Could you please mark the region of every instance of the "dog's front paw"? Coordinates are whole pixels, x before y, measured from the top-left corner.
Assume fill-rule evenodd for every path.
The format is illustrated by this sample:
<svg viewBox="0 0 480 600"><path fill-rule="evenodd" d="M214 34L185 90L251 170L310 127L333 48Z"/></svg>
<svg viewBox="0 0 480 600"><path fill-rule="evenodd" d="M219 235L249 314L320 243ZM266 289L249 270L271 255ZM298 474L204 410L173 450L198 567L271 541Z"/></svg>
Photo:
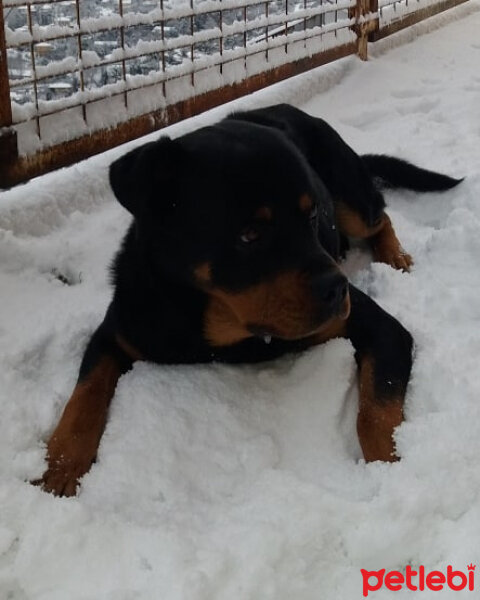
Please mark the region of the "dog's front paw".
<svg viewBox="0 0 480 600"><path fill-rule="evenodd" d="M406 272L410 271L411 266L414 264L413 258L399 246L398 248L383 246L374 248L375 260L378 262L382 262L389 265L397 270L401 270Z"/></svg>
<svg viewBox="0 0 480 600"><path fill-rule="evenodd" d="M75 436L71 439L66 440L60 440L54 436L50 441L48 445L48 468L40 479L32 482L34 485L38 485L46 492L59 496L65 496L70 497L76 494L80 479L90 468L95 459L96 449L90 447L89 440L82 437Z"/></svg>
<svg viewBox="0 0 480 600"><path fill-rule="evenodd" d="M375 261L385 263L398 270L409 271L413 263L413 259L402 247L400 242L397 237L389 217L385 212L382 220L381 228L370 238L370 243L373 253Z"/></svg>
<svg viewBox="0 0 480 600"><path fill-rule="evenodd" d="M89 469L85 469L78 465L73 464L69 461L62 460L56 463L49 461L49 468L46 470L41 479L31 482L35 485L39 485L46 492L59 496L75 496L77 491L79 480L85 473Z"/></svg>

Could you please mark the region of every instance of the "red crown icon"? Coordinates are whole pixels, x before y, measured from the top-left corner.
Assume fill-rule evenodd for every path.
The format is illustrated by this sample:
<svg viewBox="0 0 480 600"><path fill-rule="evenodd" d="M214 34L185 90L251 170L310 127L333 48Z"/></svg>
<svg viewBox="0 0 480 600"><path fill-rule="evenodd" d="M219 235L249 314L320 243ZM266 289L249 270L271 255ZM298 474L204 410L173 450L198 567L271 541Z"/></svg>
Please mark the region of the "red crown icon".
<svg viewBox="0 0 480 600"><path fill-rule="evenodd" d="M467 569L470 571L474 571L476 567L476 565L470 564L471 565L467 565Z"/></svg>

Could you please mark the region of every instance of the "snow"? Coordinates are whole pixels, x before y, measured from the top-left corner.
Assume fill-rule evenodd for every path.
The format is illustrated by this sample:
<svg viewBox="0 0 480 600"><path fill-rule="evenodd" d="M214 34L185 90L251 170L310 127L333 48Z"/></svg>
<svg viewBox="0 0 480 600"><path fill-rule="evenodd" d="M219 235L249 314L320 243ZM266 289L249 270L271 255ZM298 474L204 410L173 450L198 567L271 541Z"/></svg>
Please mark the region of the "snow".
<svg viewBox="0 0 480 600"><path fill-rule="evenodd" d="M446 569L448 563L461 570L477 558L480 542L480 424L479 332L480 248L480 69L480 1L472 2L376 44L368 64L349 57L236 102L243 109L287 100L327 119L358 152L389 152L467 180L457 188L442 194L389 193L386 200L399 237L416 261L409 275L369 261L363 249L353 249L345 267L352 279L408 327L416 339L415 365L407 399L406 420L396 434L401 461L397 464L363 463L355 433L356 395L353 351L349 342L337 339L303 354L260 366L161 366L139 363L119 383L97 462L84 480L77 499L56 499L25 482L42 474L46 441L73 387L84 344L102 316L110 296L106 269L130 218L114 200L107 183L107 165L143 139L0 194L0 357L0 598L11 600L258 600L349 600L363 597L360 569L402 569L407 565ZM231 104L171 127L168 132L175 136L218 119L232 109ZM384 589L371 594L371 599L390 600L397 596ZM427 590L410 597L437 598ZM454 598L463 594L448 591L439 597ZM72 284L61 284L59 273Z"/></svg>
<svg viewBox="0 0 480 600"><path fill-rule="evenodd" d="M380 15L379 19L380 23L380 27L386 26L419 10L438 4L437 0L416 0L412 1L406 0L379 0L379 11Z"/></svg>

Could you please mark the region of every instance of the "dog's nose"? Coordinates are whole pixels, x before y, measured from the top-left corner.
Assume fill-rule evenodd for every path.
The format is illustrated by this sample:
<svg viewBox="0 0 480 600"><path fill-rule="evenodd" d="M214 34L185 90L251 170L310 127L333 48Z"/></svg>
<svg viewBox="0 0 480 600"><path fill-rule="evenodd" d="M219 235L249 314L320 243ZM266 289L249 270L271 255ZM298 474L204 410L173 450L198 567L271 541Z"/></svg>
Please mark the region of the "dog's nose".
<svg viewBox="0 0 480 600"><path fill-rule="evenodd" d="M348 279L339 271L334 269L313 275L311 283L313 294L315 299L323 304L326 309L334 312L341 307L348 293Z"/></svg>

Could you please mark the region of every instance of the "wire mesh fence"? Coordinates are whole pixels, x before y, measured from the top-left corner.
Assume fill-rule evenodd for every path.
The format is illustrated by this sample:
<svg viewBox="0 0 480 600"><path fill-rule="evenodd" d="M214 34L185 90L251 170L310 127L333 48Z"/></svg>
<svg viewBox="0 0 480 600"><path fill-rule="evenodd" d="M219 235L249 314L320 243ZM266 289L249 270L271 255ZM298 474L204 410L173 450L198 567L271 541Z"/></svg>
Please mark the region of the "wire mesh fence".
<svg viewBox="0 0 480 600"><path fill-rule="evenodd" d="M437 6L439 0L380 0L380 7L376 0L0 0L0 185L7 185L81 158L276 81L337 58L357 52L365 59L367 38L405 13L415 12L426 4ZM441 4L456 4L464 0L442 0Z"/></svg>
<svg viewBox="0 0 480 600"><path fill-rule="evenodd" d="M378 0L379 29L372 36L372 41L380 39L432 16L463 2L464 0L452 3L448 0Z"/></svg>

